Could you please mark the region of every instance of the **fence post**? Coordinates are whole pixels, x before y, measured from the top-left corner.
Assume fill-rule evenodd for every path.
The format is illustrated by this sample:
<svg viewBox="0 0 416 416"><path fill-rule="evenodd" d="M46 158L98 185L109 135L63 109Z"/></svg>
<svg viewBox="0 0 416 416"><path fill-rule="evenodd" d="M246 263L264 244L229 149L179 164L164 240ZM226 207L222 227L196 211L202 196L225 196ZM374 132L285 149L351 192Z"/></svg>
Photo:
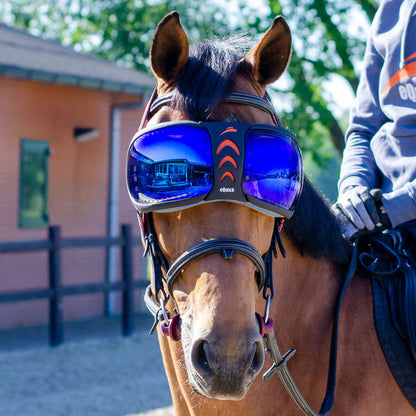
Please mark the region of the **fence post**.
<svg viewBox="0 0 416 416"><path fill-rule="evenodd" d="M60 289L61 289L61 234L59 226L51 226L49 229L49 239L51 243L51 247L49 251L49 288L52 289L52 294L49 300L49 341L51 346L55 346L60 345L63 341L63 321L61 303L62 297Z"/></svg>
<svg viewBox="0 0 416 416"><path fill-rule="evenodd" d="M134 329L133 319L134 305L133 269L133 259L132 252L133 246L132 229L131 224L123 224L121 227L121 232L123 240L122 249L122 277L124 284L122 299L122 332L123 336L128 336L132 334Z"/></svg>

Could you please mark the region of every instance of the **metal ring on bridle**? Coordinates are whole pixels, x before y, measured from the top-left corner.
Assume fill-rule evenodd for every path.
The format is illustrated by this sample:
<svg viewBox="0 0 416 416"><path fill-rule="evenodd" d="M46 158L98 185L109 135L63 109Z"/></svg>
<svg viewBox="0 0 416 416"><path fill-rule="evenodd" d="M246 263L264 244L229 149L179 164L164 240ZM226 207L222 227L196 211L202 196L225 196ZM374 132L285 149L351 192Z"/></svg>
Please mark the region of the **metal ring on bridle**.
<svg viewBox="0 0 416 416"><path fill-rule="evenodd" d="M265 281L265 267L263 259L261 255L254 247L247 243L236 239L215 239L204 242L189 249L178 258L177 258L168 271L166 277L167 286L170 293L172 293L174 281L183 269L190 263L200 258L214 253L235 252L242 254L249 258L254 264L258 271L257 275L259 292L264 285Z"/></svg>

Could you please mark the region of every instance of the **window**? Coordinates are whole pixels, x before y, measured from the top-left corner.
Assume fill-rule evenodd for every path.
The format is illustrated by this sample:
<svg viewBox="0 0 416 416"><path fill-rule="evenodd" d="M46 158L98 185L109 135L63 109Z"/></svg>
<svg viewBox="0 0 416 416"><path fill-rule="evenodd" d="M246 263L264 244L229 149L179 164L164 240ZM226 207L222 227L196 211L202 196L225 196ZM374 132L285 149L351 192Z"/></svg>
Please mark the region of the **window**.
<svg viewBox="0 0 416 416"><path fill-rule="evenodd" d="M47 226L48 222L47 199L48 175L49 142L45 141L22 139L20 149L20 181L19 204L19 227L24 228L39 228Z"/></svg>

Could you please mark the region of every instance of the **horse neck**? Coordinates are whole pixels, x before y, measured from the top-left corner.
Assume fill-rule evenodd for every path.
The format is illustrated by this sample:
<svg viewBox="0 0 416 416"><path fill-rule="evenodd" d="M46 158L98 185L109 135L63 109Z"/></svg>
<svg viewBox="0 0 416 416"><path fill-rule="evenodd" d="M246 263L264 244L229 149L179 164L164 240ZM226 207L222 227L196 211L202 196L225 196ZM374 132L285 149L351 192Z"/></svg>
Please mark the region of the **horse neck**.
<svg viewBox="0 0 416 416"><path fill-rule="evenodd" d="M283 235L283 239L287 253L286 259L281 258L275 263L274 270L275 299L273 301L272 315L285 342L289 343L288 347L292 347L304 341L311 342L326 343L326 337L329 343L329 337L332 326L334 309L341 284L343 271L333 263L324 259L316 259L309 256L302 256L299 252ZM323 330L325 327L329 331Z"/></svg>

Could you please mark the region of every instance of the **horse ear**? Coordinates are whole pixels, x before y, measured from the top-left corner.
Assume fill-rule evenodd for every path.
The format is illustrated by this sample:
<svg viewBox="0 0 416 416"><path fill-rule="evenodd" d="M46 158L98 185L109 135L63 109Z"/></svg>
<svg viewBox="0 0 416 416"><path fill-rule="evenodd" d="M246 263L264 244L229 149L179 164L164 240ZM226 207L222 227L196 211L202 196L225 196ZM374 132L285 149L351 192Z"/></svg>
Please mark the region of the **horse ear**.
<svg viewBox="0 0 416 416"><path fill-rule="evenodd" d="M283 16L277 16L274 20L272 25L265 33L260 40L258 44L249 51L243 60L252 65L254 78L264 87L269 84L277 80L285 70L290 59L292 41L290 29Z"/></svg>
<svg viewBox="0 0 416 416"><path fill-rule="evenodd" d="M152 70L156 77L168 83L177 80L189 56L189 44L187 36L180 22L179 15L176 11L168 14L159 22L154 35L150 52L150 61Z"/></svg>

